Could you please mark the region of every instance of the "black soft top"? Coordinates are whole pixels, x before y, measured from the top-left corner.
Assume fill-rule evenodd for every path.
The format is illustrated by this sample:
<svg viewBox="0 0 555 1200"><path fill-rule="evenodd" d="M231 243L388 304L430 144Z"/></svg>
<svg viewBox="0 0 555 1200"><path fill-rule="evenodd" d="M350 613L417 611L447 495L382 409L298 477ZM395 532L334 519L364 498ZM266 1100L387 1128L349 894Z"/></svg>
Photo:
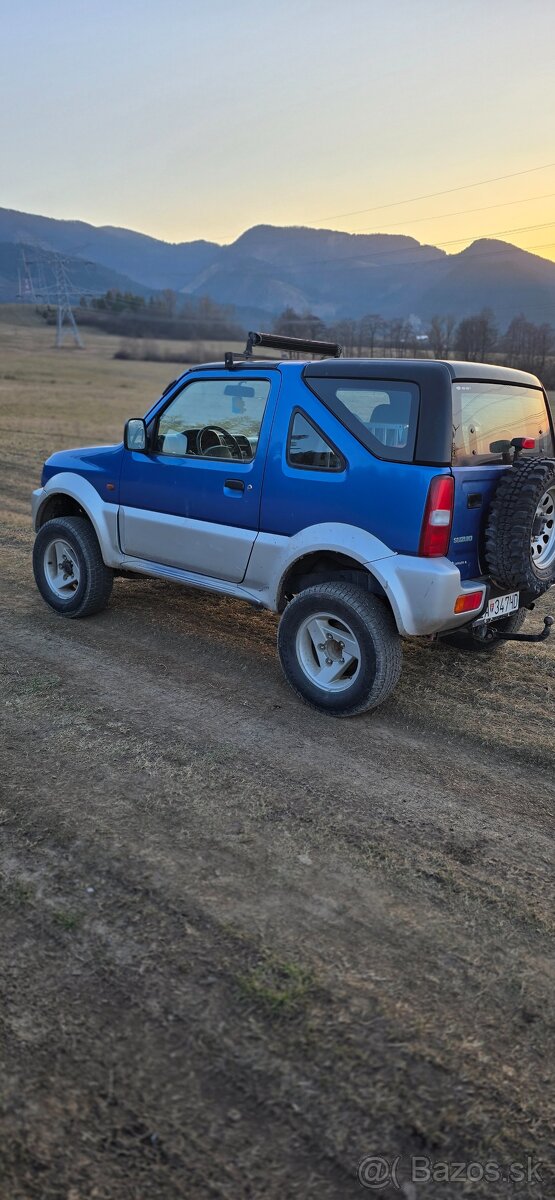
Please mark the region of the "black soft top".
<svg viewBox="0 0 555 1200"><path fill-rule="evenodd" d="M541 387L540 381L533 374L500 365L450 360L376 358L369 359L352 358L333 359L307 362L303 369L304 378L374 378L393 379L419 382L425 384L448 374L451 380L473 380L485 382L503 382L537 387Z"/></svg>

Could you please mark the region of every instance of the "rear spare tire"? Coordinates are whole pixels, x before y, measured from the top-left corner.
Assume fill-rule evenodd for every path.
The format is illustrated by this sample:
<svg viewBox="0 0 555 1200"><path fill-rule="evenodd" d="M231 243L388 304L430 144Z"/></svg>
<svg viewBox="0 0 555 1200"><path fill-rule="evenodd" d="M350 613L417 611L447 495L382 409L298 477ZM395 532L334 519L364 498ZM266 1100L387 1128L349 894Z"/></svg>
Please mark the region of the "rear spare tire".
<svg viewBox="0 0 555 1200"><path fill-rule="evenodd" d="M485 556L488 571L497 584L508 589L528 592L535 596L543 594L555 581L555 461L551 459L533 459L519 462L502 476L491 504L485 537Z"/></svg>

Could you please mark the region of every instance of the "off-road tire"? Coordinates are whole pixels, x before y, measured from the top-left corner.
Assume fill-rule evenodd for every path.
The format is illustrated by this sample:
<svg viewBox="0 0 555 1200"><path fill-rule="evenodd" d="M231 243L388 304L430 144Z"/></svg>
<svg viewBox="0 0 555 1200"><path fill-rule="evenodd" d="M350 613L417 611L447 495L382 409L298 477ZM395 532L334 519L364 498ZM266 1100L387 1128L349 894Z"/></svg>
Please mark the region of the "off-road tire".
<svg viewBox="0 0 555 1200"><path fill-rule="evenodd" d="M505 642L503 638L499 637L497 633L517 633L521 628L527 616L526 608L521 608L516 612L494 623L488 623L484 629L484 636L481 636L469 626L446 635L442 636L441 641L465 652L490 653L496 652L510 643Z"/></svg>
<svg viewBox="0 0 555 1200"><path fill-rule="evenodd" d="M330 582L310 587L297 594L288 604L281 618L278 630L278 653L286 679L295 692L307 703L333 716L354 716L376 707L385 701L395 687L400 677L402 662L401 640L391 613L384 603L358 586L339 582ZM351 687L337 693L326 692L312 683L306 674L297 654L297 634L303 622L311 615L323 612L330 614L350 627L358 642L361 651L359 672Z"/></svg>
<svg viewBox="0 0 555 1200"><path fill-rule="evenodd" d="M513 590L525 591L535 596L541 596L555 581L555 558L544 570L534 563L531 551L531 538L536 513L542 497L548 490L555 486L555 459L532 459L520 462L504 473L497 487L490 509L485 534L485 557L488 572L498 585Z"/></svg>
<svg viewBox="0 0 555 1200"><path fill-rule="evenodd" d="M113 582L113 571L105 565L94 528L86 518L74 516L56 518L46 522L37 533L33 551L33 572L38 589L46 603L61 616L73 618L87 617L99 612L106 607L110 598ZM62 599L51 590L45 570L44 562L48 546L57 538L67 543L75 554L78 562L80 577L76 591L67 599Z"/></svg>

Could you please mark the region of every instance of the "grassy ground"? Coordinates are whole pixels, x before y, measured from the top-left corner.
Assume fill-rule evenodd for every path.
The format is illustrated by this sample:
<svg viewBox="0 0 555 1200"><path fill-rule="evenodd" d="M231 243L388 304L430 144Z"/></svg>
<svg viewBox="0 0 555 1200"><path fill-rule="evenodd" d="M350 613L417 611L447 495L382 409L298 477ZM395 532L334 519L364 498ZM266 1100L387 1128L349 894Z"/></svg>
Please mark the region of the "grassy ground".
<svg viewBox="0 0 555 1200"><path fill-rule="evenodd" d="M340 1197L364 1195L355 1173L363 1155L421 1155L442 1161L543 1162L544 1185L430 1183L405 1188L405 1198L552 1196L553 983L554 644L505 649L497 658L469 659L446 647L406 645L404 678L394 697L374 716L335 724L297 703L280 676L274 652L276 619L229 601L150 581L118 581L109 610L88 622L62 622L43 605L31 580L29 500L43 458L54 448L119 439L125 417L141 414L169 379L163 364L112 361L119 339L88 337L85 352L51 349L52 333L23 312L0 323L1 632L0 863L1 947L0 1197L4 1200L141 1200Z"/></svg>

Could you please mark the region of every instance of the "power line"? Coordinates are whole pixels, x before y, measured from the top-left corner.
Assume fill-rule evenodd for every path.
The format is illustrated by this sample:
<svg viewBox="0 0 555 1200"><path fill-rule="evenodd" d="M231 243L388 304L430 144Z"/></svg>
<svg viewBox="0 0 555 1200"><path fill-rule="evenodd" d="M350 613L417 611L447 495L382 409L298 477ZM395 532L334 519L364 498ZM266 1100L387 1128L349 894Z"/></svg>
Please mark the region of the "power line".
<svg viewBox="0 0 555 1200"><path fill-rule="evenodd" d="M387 264L391 268L405 269L412 266L445 266L450 256L445 256L430 258L416 258L409 262ZM505 246L496 250L478 251L472 255L473 260L478 259L490 259L505 253ZM184 315L183 319L189 324L217 326L222 323L221 319L215 318L203 320L202 318L188 318ZM515 247L525 253L546 248L555 247L555 240L547 243L536 244L525 249ZM400 251L381 251L375 252L381 256L398 255ZM320 262L334 261L341 262L345 259L329 260L305 260L303 265L310 265L311 261ZM266 263L261 262L257 267L258 273L263 273L267 267ZM546 227L542 225L526 227L529 229ZM303 322L307 319L301 316L298 321ZM494 236L490 235L481 235L485 238ZM551 222L547 225L555 225L555 222ZM424 249L418 245L417 249ZM364 265L373 265L371 262ZM554 310L546 310L550 313ZM463 238L456 241L466 240Z"/></svg>
<svg viewBox="0 0 555 1200"><path fill-rule="evenodd" d="M333 214L330 216L317 218L316 221L327 221L355 215L359 215L370 212L383 210L389 208L449 194L496 182L529 174L555 167L555 162L479 181L439 191L401 200L361 209L347 212Z"/></svg>
<svg viewBox="0 0 555 1200"><path fill-rule="evenodd" d="M510 233L531 231L538 229L554 227L555 221L535 224L524 227L515 227L499 231L493 231L476 235L471 239L472 243ZM322 265L352 261L360 258L360 249L351 254L340 256L333 256L325 258L301 259L303 266ZM380 250L369 250L368 252L372 259L378 258L382 259L391 256L398 256L405 249L397 247L396 249ZM461 243L470 240L466 234L462 237L433 243L434 247L438 248ZM413 264L409 263L391 264L400 266L422 265L422 259L415 259ZM407 247L405 252L416 251L424 247L420 242L414 247ZM266 269L267 263L261 261L259 269ZM444 258L427 261L439 261L444 262ZM356 236L354 233L346 236ZM519 246L514 249L524 249ZM364 265L372 265L370 262ZM381 235L377 232L376 237Z"/></svg>
<svg viewBox="0 0 555 1200"><path fill-rule="evenodd" d="M374 232L379 233L384 229L393 228L406 225L409 221L411 225L424 222L480 212L489 211L503 207L555 197L555 193L550 193L526 197L517 200L511 200L491 205L461 210L453 212L415 218L409 217L397 222L384 225L380 224L380 229ZM356 230L348 231L347 236L357 236L374 230L374 226Z"/></svg>
<svg viewBox="0 0 555 1200"><path fill-rule="evenodd" d="M426 199L458 192L498 181L522 176L554 167L555 162L547 164L443 190L368 208L317 219L327 220L381 210ZM463 210L457 212L410 219L414 223L418 223L471 213L490 210L525 202L553 197L555 193L549 193L540 196L526 197L521 200L501 202L498 204ZM535 229L551 227L555 222L518 227L484 234L474 235L471 240L468 236L433 243L438 247L460 244L465 241L473 241L500 236L509 233L527 232ZM345 262L359 257L358 249L355 254L336 257L305 259L302 265L325 265L329 263ZM400 251L396 250L372 250L372 258L383 258L389 255L398 255ZM345 231L346 236L355 237L368 231L371 227L361 230ZM406 219L386 225L385 228L397 228L405 224ZM266 264L261 264L258 269L259 273L266 269ZM83 244L78 249L85 249L92 243L88 242ZM97 295L93 291L80 294ZM396 265L409 266L410 262ZM420 258L417 265L424 265ZM427 262L444 261L434 259Z"/></svg>
<svg viewBox="0 0 555 1200"><path fill-rule="evenodd" d="M320 221L328 221L345 217L379 211L427 199L455 193L491 183L523 176L555 167L555 161L535 167L454 187L436 192L390 202L375 206L312 219L311 224L315 225ZM441 219L450 215L454 216L506 206L515 203L527 202L536 199L552 198L555 192L540 196L523 198L522 200L502 202L498 204L479 208L464 210L450 214L441 214L437 217L410 218L413 223L428 220ZM72 253L77 255L95 243L90 238L88 241L72 248ZM336 231L355 234L366 232L366 229L350 231ZM404 224L404 220L385 227L392 227ZM218 244L220 249L224 248L226 242ZM142 234L139 236L150 236Z"/></svg>
<svg viewBox="0 0 555 1200"><path fill-rule="evenodd" d="M69 293L96 296L97 292L85 292L70 285L65 262L61 256L46 252L38 247L33 247L40 262L54 272L56 262L63 263L65 283L62 289L58 278L54 285L35 287L36 296L47 303L54 301L59 309L61 303L64 308L65 295L69 300ZM408 261L387 264L392 268L405 269L415 266L445 266L449 256L442 255L426 258L416 257ZM555 221L522 227L515 227L501 231L480 235L475 240L485 239L508 233L530 231L536 229L554 227ZM217 327L227 324L225 318L188 317L184 314L177 314L189 325ZM345 262L359 257L358 251L357 254L325 259L303 260L303 266L307 265ZM487 259L506 253L505 247L500 245L499 249L473 252L472 259ZM400 250L372 250L372 259L399 256ZM555 240L547 243L536 244L526 248L514 247L525 253L555 246ZM468 239L464 237L437 243L438 247L457 244ZM256 268L258 273L263 273L267 268L267 264L261 261ZM425 248L419 243L412 249L415 253ZM37 267L38 263L30 263L27 258L26 268ZM365 266L378 265L370 261ZM24 298L20 290L20 299ZM70 317L67 322L71 325Z"/></svg>
<svg viewBox="0 0 555 1200"><path fill-rule="evenodd" d="M539 223L523 227L515 227L483 234L473 238L473 242L499 236L510 233L515 233L532 231L538 229L550 228L555 226L555 221L550 222ZM463 237L435 243L438 246L443 246L455 244L469 240L466 234ZM515 248L520 249L520 247Z"/></svg>
<svg viewBox="0 0 555 1200"><path fill-rule="evenodd" d="M449 257L457 257L456 255L450 256L446 256L438 258L431 258L424 260L416 259L409 263L392 263L390 267L404 267L414 265L419 265L444 264ZM522 253L529 253L532 251L546 248L555 247L555 240L547 243L536 244L525 248L513 246L510 243L512 249L521 250ZM479 259L494 257L506 252L504 246L498 251L475 252L471 257ZM551 265L555 266L552 260L543 260Z"/></svg>

